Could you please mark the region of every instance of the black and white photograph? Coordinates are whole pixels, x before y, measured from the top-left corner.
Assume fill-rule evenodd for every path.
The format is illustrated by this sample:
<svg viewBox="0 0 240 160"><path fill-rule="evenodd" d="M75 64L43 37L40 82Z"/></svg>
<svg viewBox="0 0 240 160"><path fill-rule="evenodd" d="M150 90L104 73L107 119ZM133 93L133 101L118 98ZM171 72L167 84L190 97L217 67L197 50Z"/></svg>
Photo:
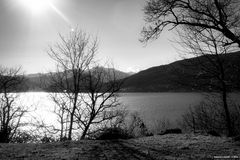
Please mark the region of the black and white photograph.
<svg viewBox="0 0 240 160"><path fill-rule="evenodd" d="M0 0L0 160L196 160L240 160L240 0L234 0Z"/></svg>

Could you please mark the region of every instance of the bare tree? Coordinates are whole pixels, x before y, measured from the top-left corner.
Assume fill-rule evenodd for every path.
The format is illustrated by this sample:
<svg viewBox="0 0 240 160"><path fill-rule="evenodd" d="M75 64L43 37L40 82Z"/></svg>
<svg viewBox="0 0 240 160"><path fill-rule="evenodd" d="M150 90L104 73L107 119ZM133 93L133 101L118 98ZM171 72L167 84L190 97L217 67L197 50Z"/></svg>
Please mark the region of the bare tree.
<svg viewBox="0 0 240 160"><path fill-rule="evenodd" d="M212 89L221 93L221 98L224 110L225 111L226 123L228 130L228 135L231 136L234 134L233 127L231 126L232 122L231 121L231 117L228 105L227 94L233 86L238 79L234 76L239 74L238 71L239 65L236 69L233 64L226 59L227 54L230 53L233 48L231 45L224 45L225 41L225 36L220 33L218 34L211 29L205 29L204 31L200 31L199 28L191 27L191 29L187 29L187 31L183 32L179 32L180 39L181 39L179 43L184 47L186 53L197 57L197 61L193 62L193 65L198 67L200 71L195 78L199 81L204 80L204 83L201 83L202 86L205 85L209 86Z"/></svg>
<svg viewBox="0 0 240 160"><path fill-rule="evenodd" d="M9 143L15 135L21 124L21 120L23 116L27 111L28 110L24 107L18 104L16 104L16 100L19 95L15 92L17 92L24 79L23 75L20 75L20 70L21 68L12 69L1 67L0 68L0 119L0 142Z"/></svg>
<svg viewBox="0 0 240 160"><path fill-rule="evenodd" d="M97 50L97 40L91 40L91 37L82 31L77 29L65 37L60 34L60 42L50 47L48 53L51 58L55 61L57 65L57 69L56 73L52 73L51 78L53 86L53 91L57 92L61 92L64 97L67 101L67 108L64 108L70 113L69 118L68 135L68 139L71 140L72 136L73 125L75 118L76 111L81 105L80 92L81 94L81 80L85 71L89 68L94 58L95 54Z"/></svg>
<svg viewBox="0 0 240 160"><path fill-rule="evenodd" d="M223 107L218 106L222 106L222 102L217 99L213 99L211 100L205 100L198 104L194 106L189 107L189 108L182 117L183 118L181 124L180 124L184 129L193 131L195 133L199 132L201 133L214 132L221 135L223 134L227 134L228 133L228 129L226 123L226 117L225 112ZM234 133L239 134L239 126L240 118L239 113L239 108L240 107L235 104L230 102L229 104L228 102L229 109L231 113L231 118L232 122L231 126L234 130Z"/></svg>
<svg viewBox="0 0 240 160"><path fill-rule="evenodd" d="M76 112L76 116L78 124L82 131L81 139L83 139L89 134L98 132L99 130L103 129L102 125L109 122L113 119L121 115L120 105L117 94L120 90L123 82L122 80L116 80L115 70L110 68L104 68L98 66L88 70L86 74L87 74L84 81L84 89L85 93L82 98L83 102L82 108L78 108L78 112Z"/></svg>
<svg viewBox="0 0 240 160"><path fill-rule="evenodd" d="M240 12L239 14L240 6L240 0L149 0L145 6L144 10L146 17L145 19L148 25L149 26L144 27L142 31L143 36L142 41L146 42L150 39L154 39L158 37L165 28L171 29L178 28L181 26L186 27L195 27L203 30L207 29L211 29L215 32L222 33L227 40L223 45L227 45L235 43L240 46L240 38L239 40L240 32Z"/></svg>
<svg viewBox="0 0 240 160"><path fill-rule="evenodd" d="M60 125L60 129L59 130L57 126L55 126L54 130L58 132L60 132L59 140L62 141L67 139L67 135L69 130L69 121L70 113L68 109L69 102L68 104L66 98L63 94L55 93L50 93L50 97L53 101L55 105L54 112L57 116L57 120Z"/></svg>
<svg viewBox="0 0 240 160"><path fill-rule="evenodd" d="M202 56L194 66L200 66L201 72L197 78L200 79L208 79L207 84L214 88L217 91L221 92L223 105L225 113L229 137L233 135L233 131L231 125L231 118L227 102L227 93L229 88L229 84L233 84L231 80L235 80L232 77L233 74L228 74L233 68L229 62L224 58L228 53L236 48L235 44L240 45L240 38L239 40L240 32L240 18L239 7L240 2L237 0L210 0L208 1L202 0L149 0L145 8L146 22L150 25L142 30L143 37L142 41L147 42L148 40L157 38L166 27L172 29L177 28L181 39L180 43L187 53L197 57Z"/></svg>

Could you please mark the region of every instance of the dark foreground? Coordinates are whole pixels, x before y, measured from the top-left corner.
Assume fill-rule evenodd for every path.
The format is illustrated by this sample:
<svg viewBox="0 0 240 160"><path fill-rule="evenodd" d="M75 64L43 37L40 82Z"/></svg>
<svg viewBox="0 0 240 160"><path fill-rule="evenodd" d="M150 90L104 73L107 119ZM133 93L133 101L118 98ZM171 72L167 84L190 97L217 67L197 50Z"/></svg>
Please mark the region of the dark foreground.
<svg viewBox="0 0 240 160"><path fill-rule="evenodd" d="M89 159L98 160L133 160L137 159L143 160L182 159L213 159L213 156L240 156L240 142L235 142L228 138L219 138L217 137L198 135L180 134L178 135L171 135L155 136L135 139L125 140L103 141L86 140L77 142L65 142L42 144L0 144L0 159L22 159L27 160L40 159L73 160L81 159L82 160Z"/></svg>

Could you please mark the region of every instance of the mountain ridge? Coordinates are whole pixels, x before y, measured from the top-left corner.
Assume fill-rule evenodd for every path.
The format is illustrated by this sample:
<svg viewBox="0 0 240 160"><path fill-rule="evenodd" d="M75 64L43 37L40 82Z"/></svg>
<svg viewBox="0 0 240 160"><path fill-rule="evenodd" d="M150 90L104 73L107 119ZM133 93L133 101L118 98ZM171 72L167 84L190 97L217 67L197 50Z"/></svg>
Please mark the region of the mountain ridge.
<svg viewBox="0 0 240 160"><path fill-rule="evenodd" d="M203 83L209 83L206 81L201 81L197 79L201 73L198 65L192 66L190 64L195 63L200 59L204 59L204 55L199 57L197 57L186 59L176 61L169 64L151 67L147 69L131 75L131 74L124 72L111 68L107 68L101 67L105 70L115 71L117 80L124 80L123 86L121 90L123 92L180 92L215 91L208 86L204 86ZM45 76L51 73L38 73L26 75L28 91L41 91L45 90L40 86ZM229 63L236 66L240 70L240 50L239 52L229 53L222 57ZM240 90L240 84L235 85L238 87L231 90ZM236 72L238 79L240 83L240 73Z"/></svg>
<svg viewBox="0 0 240 160"><path fill-rule="evenodd" d="M185 91L212 91L208 87L204 87L203 84L197 84L196 78L198 74L201 74L201 70L200 70L198 65L194 66L190 66L191 63L197 64L197 60L204 60L205 56L201 56L196 58L197 57L176 61L165 65L155 66L139 72L125 79L125 82L123 86L123 91L128 92L165 92L172 91L176 92L181 91L187 92ZM239 69L240 67L240 52L236 52L230 53L221 57L226 61L234 65ZM238 79L240 73L238 71ZM195 88L194 85L199 85ZM206 63L208 62L203 62Z"/></svg>
<svg viewBox="0 0 240 160"><path fill-rule="evenodd" d="M49 91L51 85L50 82L50 77L57 73L55 72L50 72L48 73L33 73L25 75L26 82L25 83L24 91ZM112 68L96 67L95 67L90 70L100 70L101 73L102 71L107 73L108 71L111 75L109 76L115 76L116 80L120 80L130 76L131 74ZM69 77L71 77L71 71L69 71Z"/></svg>

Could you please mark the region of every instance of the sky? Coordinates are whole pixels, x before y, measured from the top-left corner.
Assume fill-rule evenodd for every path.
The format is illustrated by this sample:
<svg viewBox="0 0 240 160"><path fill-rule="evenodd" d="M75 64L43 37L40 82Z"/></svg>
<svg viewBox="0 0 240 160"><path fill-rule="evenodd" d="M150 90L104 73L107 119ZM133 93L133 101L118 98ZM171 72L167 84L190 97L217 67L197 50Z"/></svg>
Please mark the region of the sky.
<svg viewBox="0 0 240 160"><path fill-rule="evenodd" d="M142 44L139 40L141 37L140 33L145 23L143 10L146 0L0 0L0 65L8 67L22 66L23 71L28 74L52 71L55 65L47 53L48 46L53 44L59 41L59 33L66 35L70 32L72 28L78 27L93 36L98 37L99 43L97 58L101 60L113 63L115 68L125 72L137 72L151 67L169 63L177 60L179 56L171 41L174 37L173 33L169 31L164 31L162 35L156 40L151 42L146 45Z"/></svg>

